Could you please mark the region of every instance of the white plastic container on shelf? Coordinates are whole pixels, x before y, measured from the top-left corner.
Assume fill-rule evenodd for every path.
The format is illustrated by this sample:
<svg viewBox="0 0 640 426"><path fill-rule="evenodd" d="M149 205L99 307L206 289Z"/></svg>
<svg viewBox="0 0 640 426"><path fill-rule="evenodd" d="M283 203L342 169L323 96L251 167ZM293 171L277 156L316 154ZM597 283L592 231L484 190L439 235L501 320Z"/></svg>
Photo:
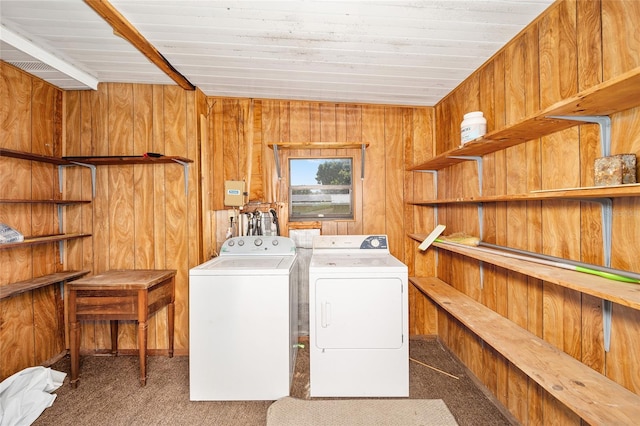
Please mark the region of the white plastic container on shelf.
<svg viewBox="0 0 640 426"><path fill-rule="evenodd" d="M486 126L487 122L482 111L475 111L464 114L464 118L461 124L461 142L463 145L468 142L476 139L482 136L486 133Z"/></svg>

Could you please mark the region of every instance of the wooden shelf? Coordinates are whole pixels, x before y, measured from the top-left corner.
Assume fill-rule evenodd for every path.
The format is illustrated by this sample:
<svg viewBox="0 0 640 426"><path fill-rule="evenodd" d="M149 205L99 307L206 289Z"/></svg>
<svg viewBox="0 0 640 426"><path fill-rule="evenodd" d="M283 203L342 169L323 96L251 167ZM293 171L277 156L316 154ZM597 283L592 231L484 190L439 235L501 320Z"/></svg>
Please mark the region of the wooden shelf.
<svg viewBox="0 0 640 426"><path fill-rule="evenodd" d="M413 171L424 170L438 170L466 160L458 158L450 158L454 156L481 156L491 153L557 132L584 123L578 120L577 121L549 118L553 116L603 116L626 110L640 105L640 97L636 94L640 93L640 67L588 89L572 97L557 103L515 124L502 129L491 132L478 139L457 148L447 151L408 169Z"/></svg>
<svg viewBox="0 0 640 426"><path fill-rule="evenodd" d="M52 235L33 237L27 237L21 242L17 242L0 244L0 250L34 245L43 244L62 241L73 239L82 238L91 236L91 234L56 234Z"/></svg>
<svg viewBox="0 0 640 426"><path fill-rule="evenodd" d="M54 273L29 280L22 281L0 286L0 300L8 298L36 289L60 282L64 282L76 279L89 273L91 271L85 270L81 271L65 271Z"/></svg>
<svg viewBox="0 0 640 426"><path fill-rule="evenodd" d="M533 191L529 193L504 195L472 197L416 201L411 201L407 204L418 205L431 205L465 203L469 204L493 202L526 201L561 199L589 199L608 198L631 197L640 196L640 184L627 184L625 185L585 187L581 188L556 189Z"/></svg>
<svg viewBox="0 0 640 426"><path fill-rule="evenodd" d="M364 146L365 148L369 146L369 143L363 143L351 142L347 143L333 142L281 142L277 143L272 143L268 144L268 147L273 149L275 145L279 149L360 149Z"/></svg>
<svg viewBox="0 0 640 426"><path fill-rule="evenodd" d="M43 199L39 200L33 199L0 199L0 204L50 204L59 205L82 204L91 203L91 200L71 200L49 199Z"/></svg>
<svg viewBox="0 0 640 426"><path fill-rule="evenodd" d="M97 166L106 165L122 165L145 164L187 163L191 163L194 161L183 157L173 156L152 157L138 156L67 156L62 158L72 164L77 163L89 164Z"/></svg>
<svg viewBox="0 0 640 426"><path fill-rule="evenodd" d="M615 281L588 274L502 256L499 251L484 248L480 251L467 246L436 242L431 245L438 248L459 254L542 280L616 303L635 309L640 310L640 285ZM412 239L421 242L426 238L428 234L409 234Z"/></svg>
<svg viewBox="0 0 640 426"><path fill-rule="evenodd" d="M0 148L0 156L8 157L26 160L48 163L58 165L71 165L74 164L62 158L29 153Z"/></svg>
<svg viewBox="0 0 640 426"><path fill-rule="evenodd" d="M544 340L442 281L434 277L421 278L409 277L410 282L419 290L508 360L518 369L583 419L590 424L635 424L640 414L640 396L601 374Z"/></svg>

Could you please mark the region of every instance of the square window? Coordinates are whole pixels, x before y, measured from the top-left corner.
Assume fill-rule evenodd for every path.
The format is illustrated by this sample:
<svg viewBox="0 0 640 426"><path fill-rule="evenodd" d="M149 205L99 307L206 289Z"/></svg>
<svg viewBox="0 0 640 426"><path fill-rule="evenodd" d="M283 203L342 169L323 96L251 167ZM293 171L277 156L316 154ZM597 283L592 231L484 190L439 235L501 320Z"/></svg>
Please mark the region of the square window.
<svg viewBox="0 0 640 426"><path fill-rule="evenodd" d="M289 219L293 221L314 220L353 219L353 159L348 157L336 158L328 158L289 158Z"/></svg>

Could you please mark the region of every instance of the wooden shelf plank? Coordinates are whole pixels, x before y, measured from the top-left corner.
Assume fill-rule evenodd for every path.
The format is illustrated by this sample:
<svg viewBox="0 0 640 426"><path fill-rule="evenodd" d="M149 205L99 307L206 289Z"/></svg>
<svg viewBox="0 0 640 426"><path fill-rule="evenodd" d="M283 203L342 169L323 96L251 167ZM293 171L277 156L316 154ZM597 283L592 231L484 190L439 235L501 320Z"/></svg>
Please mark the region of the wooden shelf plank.
<svg viewBox="0 0 640 426"><path fill-rule="evenodd" d="M584 273L517 259L502 256L499 251L483 247L482 251L476 250L472 247L462 245L434 242L433 246L513 271L536 278L583 293L587 294L635 309L640 310L640 285L615 281ZM426 238L428 234L411 234L410 237L415 240L421 242Z"/></svg>
<svg viewBox="0 0 640 426"><path fill-rule="evenodd" d="M624 185L584 187L580 188L552 189L546 190L533 191L529 193L475 197L444 199L433 200L411 201L407 204L420 205L429 205L467 203L503 202L516 201L529 201L559 199L587 199L608 198L631 197L640 196L640 184L628 184Z"/></svg>
<svg viewBox="0 0 640 426"><path fill-rule="evenodd" d="M43 244L61 241L80 238L87 237L91 236L91 234L56 234L52 235L33 237L27 237L21 242L17 242L0 244L0 250L5 249L41 244Z"/></svg>
<svg viewBox="0 0 640 426"><path fill-rule="evenodd" d="M54 273L28 280L22 281L0 286L0 300L15 296L26 292L60 282L68 281L79 278L91 272L87 270L82 271L65 271Z"/></svg>
<svg viewBox="0 0 640 426"><path fill-rule="evenodd" d="M122 165L145 164L166 164L180 162L192 163L194 161L183 157L173 156L152 157L136 156L65 156L64 159L70 162L74 162L99 166L104 165Z"/></svg>
<svg viewBox="0 0 640 426"><path fill-rule="evenodd" d="M590 424L635 424L640 416L640 396L632 392L557 348L435 277L421 278L409 277L411 283L480 338L508 360L530 378L583 419Z"/></svg>
<svg viewBox="0 0 640 426"><path fill-rule="evenodd" d="M450 157L454 156L481 156L551 134L584 123L580 121L564 120L552 118L550 116L603 116L626 110L640 105L640 97L636 96L640 88L640 67L588 89L570 98L561 101L509 127L491 132L476 140L454 149L447 151L408 169L413 171L422 170L438 170L466 160Z"/></svg>
<svg viewBox="0 0 640 426"><path fill-rule="evenodd" d="M10 150L11 149L0 148L0 156L2 156L20 159L47 163L59 165L71 165L72 163L62 158L29 153L26 152Z"/></svg>
<svg viewBox="0 0 640 426"><path fill-rule="evenodd" d="M351 142L347 143L343 142L281 142L277 143L271 143L267 146L272 149L276 146L280 149L361 149L363 144L365 148L369 146L369 143L363 143Z"/></svg>
<svg viewBox="0 0 640 426"><path fill-rule="evenodd" d="M83 204L90 203L90 200L73 200L51 199L42 199L38 200L34 199L0 199L0 204L53 204L58 205L79 204Z"/></svg>

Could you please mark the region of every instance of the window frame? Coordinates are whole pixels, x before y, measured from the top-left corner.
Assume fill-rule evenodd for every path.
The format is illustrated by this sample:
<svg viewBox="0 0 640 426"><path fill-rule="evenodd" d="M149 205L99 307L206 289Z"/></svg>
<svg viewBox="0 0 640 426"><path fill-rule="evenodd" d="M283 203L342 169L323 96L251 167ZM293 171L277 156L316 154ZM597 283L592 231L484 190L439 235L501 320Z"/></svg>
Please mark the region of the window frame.
<svg viewBox="0 0 640 426"><path fill-rule="evenodd" d="M350 155L322 156L303 156L289 157L287 162L288 168L288 180L287 184L288 194L288 209L289 221L294 222L325 221L351 221L355 220L355 196L354 169L356 162L354 156ZM326 215L306 215L302 216L298 214L294 214L293 207L293 190L297 187L329 187L326 189L336 189L340 187L347 187L347 185L292 185L292 162L297 160L348 160L350 164L351 181L349 186L349 213L340 215L336 214Z"/></svg>

